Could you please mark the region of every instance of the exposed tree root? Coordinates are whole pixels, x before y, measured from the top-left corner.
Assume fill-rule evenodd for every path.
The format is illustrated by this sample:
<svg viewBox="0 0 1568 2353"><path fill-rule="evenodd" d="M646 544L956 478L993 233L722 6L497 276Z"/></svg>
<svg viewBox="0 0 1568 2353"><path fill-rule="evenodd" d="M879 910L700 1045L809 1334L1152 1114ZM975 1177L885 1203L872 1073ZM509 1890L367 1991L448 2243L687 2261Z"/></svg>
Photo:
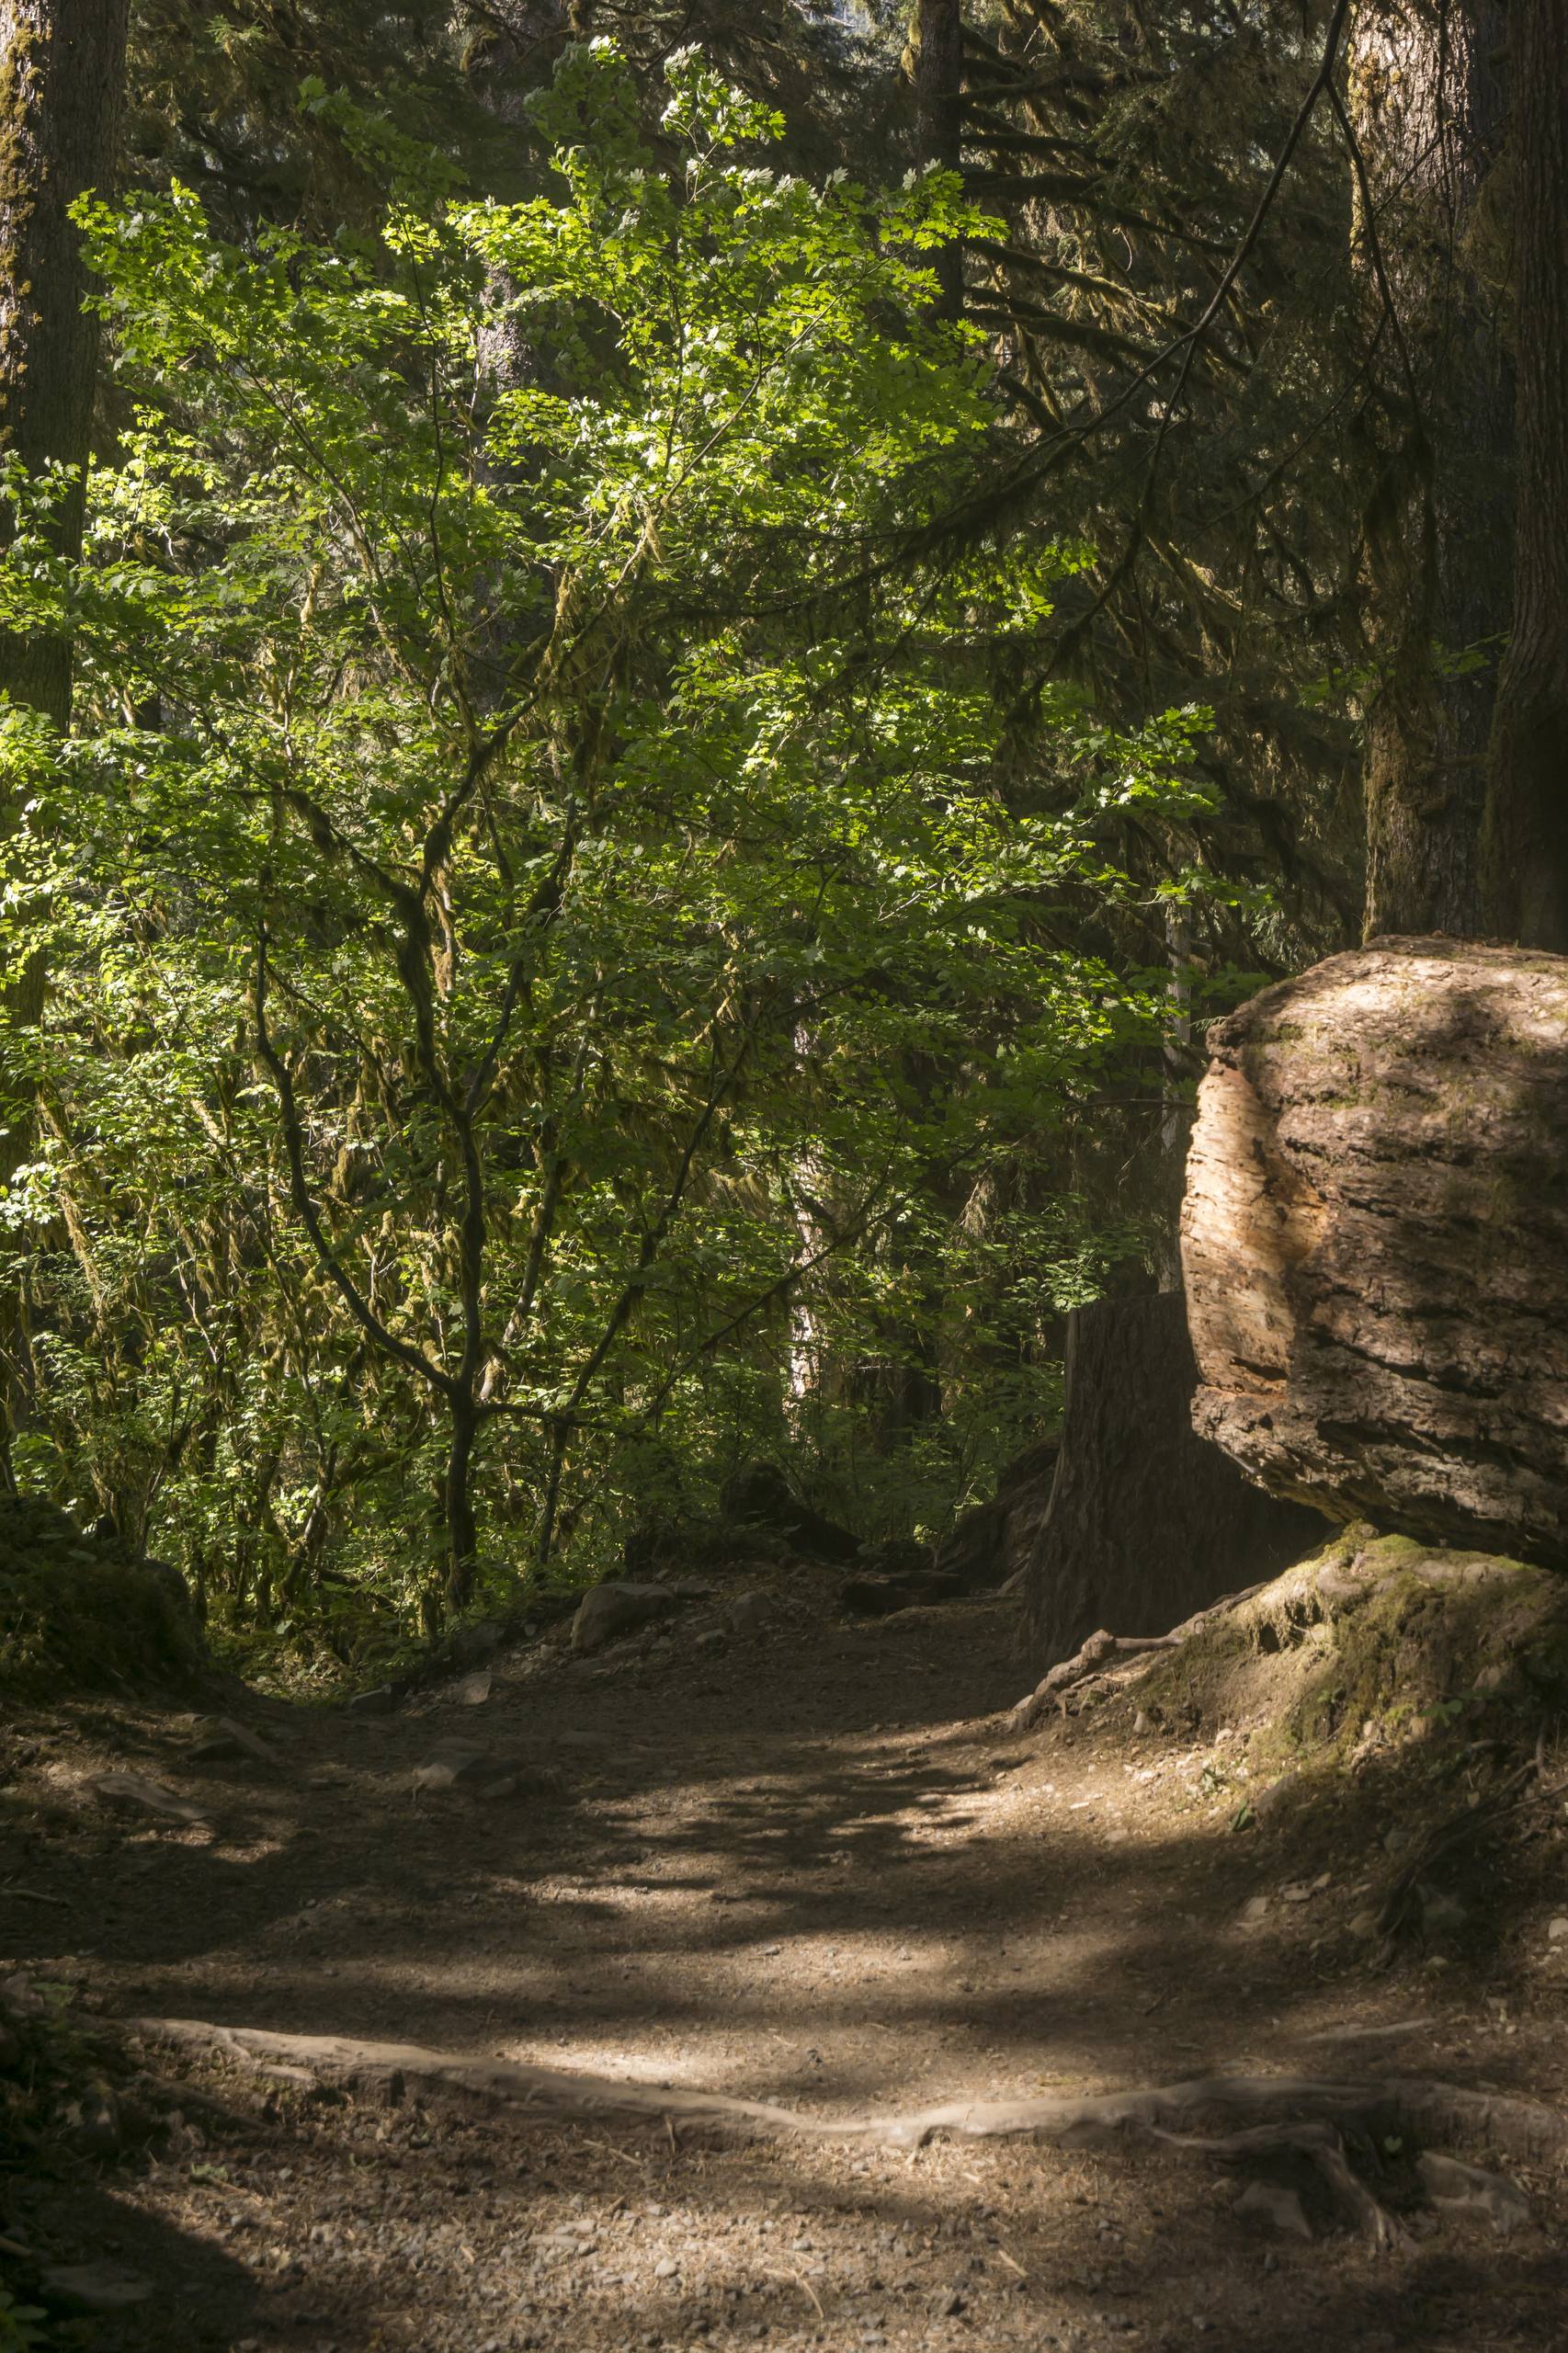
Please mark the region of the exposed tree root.
<svg viewBox="0 0 1568 2353"><path fill-rule="evenodd" d="M1058 1663L1028 1695L1012 1709L1006 1721L1007 1733L1014 1735L1034 1729L1055 1706L1064 1709L1066 1691L1125 1661L1153 1652L1175 1648L1185 1637L1185 1629L1159 1637L1118 1637L1102 1629L1090 1635L1074 1656Z"/></svg>
<svg viewBox="0 0 1568 2353"><path fill-rule="evenodd" d="M1339 2206L1384 2245L1398 2243L1400 2227L1354 2172L1346 2153L1344 2133L1362 2133L1376 2145L1389 2133L1479 2143L1521 2157L1568 2149L1568 2117L1543 2106L1415 2077L1339 2081L1294 2076L1221 2075L1108 2093L952 2103L901 2113L837 2119L816 2117L767 2102L410 2046L279 2033L187 2019L145 2018L131 2022L133 2031L152 2040L222 2053L272 2073L299 2070L396 2103L412 2092L586 2119L612 2114L663 2122L670 2132L687 2124L748 2137L859 2138L902 2147L920 2147L936 2137L1025 2137L1067 2148L1141 2135L1197 2154L1233 2160L1289 2151L1308 2159ZM1224 2115L1253 2115L1258 2122L1210 2139L1185 2129Z"/></svg>
<svg viewBox="0 0 1568 2353"><path fill-rule="evenodd" d="M1165 1634L1149 1636L1118 1636L1102 1628L1090 1635L1074 1655L1052 1665L1039 1684L1010 1711L1005 1722L1008 1734L1015 1735L1035 1728L1055 1706L1065 1712L1065 1694L1089 1682L1114 1676L1116 1670L1146 1654L1178 1650L1197 1635L1268 1591L1273 1580L1264 1580L1209 1605Z"/></svg>
<svg viewBox="0 0 1568 2353"><path fill-rule="evenodd" d="M1283 2154L1302 2156L1320 2176L1336 2209L1365 2230L1378 2246L1392 2249L1409 2245L1409 2235L1396 2216L1373 2194L1350 2165L1340 2130L1327 2120L1309 2120L1290 2124L1266 2124L1222 2136L1179 2134L1152 2127L1155 2139L1183 2152L1232 2161Z"/></svg>

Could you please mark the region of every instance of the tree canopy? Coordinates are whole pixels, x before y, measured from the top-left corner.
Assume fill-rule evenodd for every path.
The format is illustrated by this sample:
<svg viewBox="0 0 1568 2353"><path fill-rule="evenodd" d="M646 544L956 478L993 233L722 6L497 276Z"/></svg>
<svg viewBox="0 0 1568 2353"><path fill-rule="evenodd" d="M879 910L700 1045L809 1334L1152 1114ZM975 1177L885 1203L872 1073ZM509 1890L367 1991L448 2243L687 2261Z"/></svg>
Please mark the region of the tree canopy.
<svg viewBox="0 0 1568 2353"><path fill-rule="evenodd" d="M1114 1281L1168 1279L1197 1023L1354 927L1367 835L1376 910L1480 887L1481 756L1498 657L1484 602L1449 595L1493 407L1456 405L1433 358L1458 321L1501 344L1480 225L1435 291L1416 254L1440 199L1490 219L1497 136L1466 51L1431 51L1425 17L1264 10L1148 28L1102 8L829 12L699 10L695 46L655 12L501 10L454 38L342 5L289 19L240 6L199 27L149 5L131 24L125 140L50 188L103 345L94 431L4 452L3 642L69 650L70 689L3 704L5 951L6 1271L22 1307L5 1345L11 1474L171 1555L236 1625L433 1619L514 1579L604 1568L653 1521L699 1515L746 1461L781 1457L864 1535L938 1534L1055 1413L1062 1311ZM1375 77L1397 52L1410 72L1469 73L1471 149L1439 188L1400 174L1418 108Z"/></svg>

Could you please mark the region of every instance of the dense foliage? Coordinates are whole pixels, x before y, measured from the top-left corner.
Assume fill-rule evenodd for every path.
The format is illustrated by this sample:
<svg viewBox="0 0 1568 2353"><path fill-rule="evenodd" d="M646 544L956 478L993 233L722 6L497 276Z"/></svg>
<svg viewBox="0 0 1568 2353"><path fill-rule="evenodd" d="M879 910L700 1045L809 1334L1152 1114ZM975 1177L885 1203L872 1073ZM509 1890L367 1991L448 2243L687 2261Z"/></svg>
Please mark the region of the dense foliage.
<svg viewBox="0 0 1568 2353"><path fill-rule="evenodd" d="M940 1522L1051 1406L1057 1317L1131 1239L1114 1205L1091 1214L1070 1180L1074 1111L1148 1068L1165 984L1095 948L1096 915L1134 896L1115 855L1130 820L1168 828L1208 801L1192 778L1193 710L1112 728L1040 675L1056 589L1087 556L1038 526L952 536L947 519L995 460L997 404L982 337L935 315L930 257L956 235L990 233L940 171L877 199L837 172L814 184L770 164L779 120L689 51L670 59L655 144L628 68L604 42L568 50L532 120L554 161L551 192L508 203L458 194L437 161L323 91L309 98L393 188L377 234L267 229L229 244L190 189L79 208L110 336L118 446L92 472L84 557L66 561L44 528L59 481L7 482L23 522L4 571L4 626L69 628L78 662L74 730L6 710L4 758L25 785L25 820L6 845L6 932L47 953L45 1017L5 1030L7 1094L39 1102L31 1151L6 1199L7 1272L25 1290L16 1475L176 1558L224 1610L254 1620L316 1611L331 1586L402 1613L469 1599L526 1566L603 1564L649 1514L696 1510L737 1461L788 1446L868 1532ZM1176 865L1136 895L1178 905L1204 881Z"/></svg>

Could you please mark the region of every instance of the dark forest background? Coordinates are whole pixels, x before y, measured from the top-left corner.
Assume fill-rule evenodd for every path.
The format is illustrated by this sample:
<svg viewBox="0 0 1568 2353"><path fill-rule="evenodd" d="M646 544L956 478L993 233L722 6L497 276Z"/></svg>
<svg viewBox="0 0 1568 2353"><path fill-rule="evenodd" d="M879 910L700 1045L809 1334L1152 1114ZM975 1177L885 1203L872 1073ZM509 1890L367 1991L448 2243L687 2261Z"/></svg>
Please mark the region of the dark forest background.
<svg viewBox="0 0 1568 2353"><path fill-rule="evenodd" d="M939 1536L1058 1415L1064 1315L1103 1293L1171 1287L1187 1119L1208 1020L1271 979L1368 936L1446 931L1568 950L1568 581L1562 0L1278 0L1155 11L1116 0L557 6L9 0L0 261L6 473L6 1376L8 1476L181 1567L218 1631L332 1671L537 1578L580 1581L700 1529L736 1474L762 1460L866 1540Z"/></svg>

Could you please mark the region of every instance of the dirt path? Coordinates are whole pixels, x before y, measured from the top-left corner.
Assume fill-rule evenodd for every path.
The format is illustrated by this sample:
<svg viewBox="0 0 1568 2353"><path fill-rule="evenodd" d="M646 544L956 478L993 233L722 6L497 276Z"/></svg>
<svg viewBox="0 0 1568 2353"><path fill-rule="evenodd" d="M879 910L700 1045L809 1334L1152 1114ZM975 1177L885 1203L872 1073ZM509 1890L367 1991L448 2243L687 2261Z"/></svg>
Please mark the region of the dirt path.
<svg viewBox="0 0 1568 2353"><path fill-rule="evenodd" d="M661 1636L582 1661L548 1641L497 1657L485 1678L429 1692L392 1713L248 1711L285 1761L187 1759L189 1729L153 1713L87 1711L13 1728L0 1952L107 2011L420 2043L785 2102L822 2113L1167 2080L1219 2070L1410 2070L1568 2103L1562 2018L1568 1949L1497 1956L1488 1972L1421 1964L1373 1977L1349 1923L1398 1825L1318 1822L1291 1845L1230 1832L1245 1768L1233 1727L1194 1744L1083 1722L1009 1743L997 1717L1019 1688L1010 1604L965 1605L846 1627L799 1585L744 1630L715 1602ZM233 2347L233 2353L508 2353L513 2348L923 2347L1568 2347L1568 2271L1553 2245L1562 2180L1526 2169L1534 2220L1502 2242L1482 2222L1420 2216L1413 2244L1391 2257L1315 2212L1311 2243L1236 2209L1238 2176L1187 2157L939 2142L915 2151L789 2143L719 2146L648 2124L568 2125L405 2101L393 2107L149 2047L148 2066L178 2104L154 2160L20 2193L0 2229L62 2261L110 2251L155 2280L154 2298L88 2331L104 2347ZM84 1775L110 1768L142 1772L210 1808L210 1826L167 1831L83 1803ZM415 1777L455 1740L487 1752L467 1784L417 1791Z"/></svg>

